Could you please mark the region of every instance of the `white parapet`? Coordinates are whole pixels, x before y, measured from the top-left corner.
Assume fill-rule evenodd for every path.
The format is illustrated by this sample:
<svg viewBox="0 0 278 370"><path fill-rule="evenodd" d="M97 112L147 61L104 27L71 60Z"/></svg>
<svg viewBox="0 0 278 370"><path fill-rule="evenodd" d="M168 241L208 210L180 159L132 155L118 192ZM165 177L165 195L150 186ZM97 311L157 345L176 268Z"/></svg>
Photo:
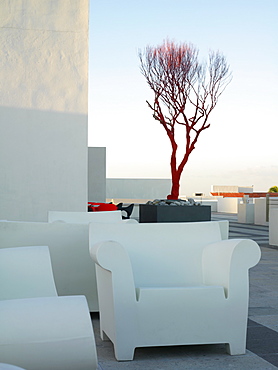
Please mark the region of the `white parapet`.
<svg viewBox="0 0 278 370"><path fill-rule="evenodd" d="M263 198L259 198L255 199L254 218L254 223L257 225L268 225L267 216L266 199L265 197Z"/></svg>
<svg viewBox="0 0 278 370"><path fill-rule="evenodd" d="M238 213L238 205L241 199L241 198L232 197L228 198L230 197L223 198L219 197L218 200L218 212L229 213Z"/></svg>
<svg viewBox="0 0 278 370"><path fill-rule="evenodd" d="M254 204L250 203L240 203L242 204L238 204L238 222L240 223L244 223L253 224L254 222Z"/></svg>
<svg viewBox="0 0 278 370"><path fill-rule="evenodd" d="M278 208L271 208L269 212L269 244L272 245L278 246Z"/></svg>

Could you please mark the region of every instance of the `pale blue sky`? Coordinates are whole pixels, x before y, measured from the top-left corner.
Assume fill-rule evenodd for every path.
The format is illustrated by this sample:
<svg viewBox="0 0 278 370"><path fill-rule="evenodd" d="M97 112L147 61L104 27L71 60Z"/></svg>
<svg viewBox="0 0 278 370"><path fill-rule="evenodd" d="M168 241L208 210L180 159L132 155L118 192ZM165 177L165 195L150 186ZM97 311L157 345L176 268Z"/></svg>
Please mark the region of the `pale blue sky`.
<svg viewBox="0 0 278 370"><path fill-rule="evenodd" d="M233 73L233 80L224 93L210 118L211 127L202 133L183 173L181 194L191 196L193 192L203 192L209 194L212 185L253 185L256 191L267 191L270 186L278 185L278 131L277 112L278 78L278 0L139 0L91 0L90 10L89 125L89 146L105 146L107 150L107 177L129 177L170 178L170 143L162 127L153 118L150 110L145 103L146 99L152 101L152 93L140 72L138 54L138 49L143 49L147 45L158 45L166 38L180 42L188 42L194 44L200 51L200 56L205 57L209 50L220 50L227 58Z"/></svg>

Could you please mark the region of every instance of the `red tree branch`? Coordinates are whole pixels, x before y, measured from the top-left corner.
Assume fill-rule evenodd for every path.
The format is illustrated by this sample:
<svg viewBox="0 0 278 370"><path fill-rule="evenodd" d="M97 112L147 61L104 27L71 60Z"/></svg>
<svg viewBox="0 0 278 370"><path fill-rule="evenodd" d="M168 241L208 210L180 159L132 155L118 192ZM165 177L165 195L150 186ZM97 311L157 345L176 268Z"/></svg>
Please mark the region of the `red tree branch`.
<svg viewBox="0 0 278 370"><path fill-rule="evenodd" d="M209 128L208 119L210 114L217 104L219 96L222 94L231 79L231 75L225 57L218 52L210 52L207 64L198 62L198 52L196 48L189 44L183 44L177 45L172 42L166 40L162 45L155 47L147 46L144 53L139 51L139 56L141 64L141 71L150 87L154 93L154 104L147 103L149 107L153 112L153 117L158 120L165 130L170 141L172 150L170 163L172 179L172 189L169 198L176 199L179 195L180 178L185 165L188 161L190 155L195 148L201 132ZM177 164L177 155L178 147L175 127L177 124L185 128L185 151L179 164Z"/></svg>

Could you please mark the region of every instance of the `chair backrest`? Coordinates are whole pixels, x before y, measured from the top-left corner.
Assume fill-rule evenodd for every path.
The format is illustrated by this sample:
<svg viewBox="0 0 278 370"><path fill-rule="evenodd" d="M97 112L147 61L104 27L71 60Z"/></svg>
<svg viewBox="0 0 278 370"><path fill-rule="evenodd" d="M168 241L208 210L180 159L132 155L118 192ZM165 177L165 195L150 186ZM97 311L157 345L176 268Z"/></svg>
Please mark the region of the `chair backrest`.
<svg viewBox="0 0 278 370"><path fill-rule="evenodd" d="M80 224L88 224L92 222L122 222L122 218L121 211L116 211L94 212L78 212L48 211L48 222L52 223L53 222L60 222Z"/></svg>
<svg viewBox="0 0 278 370"><path fill-rule="evenodd" d="M115 224L90 224L90 246L96 243L107 240L112 240L122 244L129 255L133 271L135 284L142 287L155 286L180 286L200 284L202 281L202 250L208 244L222 240L219 222L196 222L192 223L144 223L135 225Z"/></svg>
<svg viewBox="0 0 278 370"><path fill-rule="evenodd" d="M0 249L0 300L42 297L57 296L56 286L54 281L50 256L49 250L47 246L34 246L30 247L26 247L6 248Z"/></svg>

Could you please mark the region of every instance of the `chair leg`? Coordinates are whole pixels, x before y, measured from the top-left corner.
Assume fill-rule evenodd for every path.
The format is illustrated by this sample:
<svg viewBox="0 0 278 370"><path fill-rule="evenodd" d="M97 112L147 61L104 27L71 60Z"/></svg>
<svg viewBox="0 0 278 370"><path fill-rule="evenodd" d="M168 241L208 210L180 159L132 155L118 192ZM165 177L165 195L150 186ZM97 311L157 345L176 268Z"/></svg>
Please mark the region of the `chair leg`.
<svg viewBox="0 0 278 370"><path fill-rule="evenodd" d="M123 346L116 346L118 345L114 344L114 351L117 361L129 361L133 360L135 348L133 347L131 347L126 343L125 342Z"/></svg>
<svg viewBox="0 0 278 370"><path fill-rule="evenodd" d="M102 341L110 341L110 339L103 330L100 330L100 336Z"/></svg>
<svg viewBox="0 0 278 370"><path fill-rule="evenodd" d="M117 361L129 361L133 360L135 348L133 347L129 347L125 342L123 346L116 346L118 345L112 342L114 347L115 359L116 357ZM104 341L111 341L110 339L103 330L100 329L100 336L103 342Z"/></svg>
<svg viewBox="0 0 278 370"><path fill-rule="evenodd" d="M119 203L117 206L118 210L124 211L126 212L126 216L122 216L123 219L129 219L133 210L134 206L134 204L130 204L129 206L125 207L123 207L123 203Z"/></svg>
<svg viewBox="0 0 278 370"><path fill-rule="evenodd" d="M237 341L231 342L226 344L226 351L231 355L242 355L246 353L246 340L242 340L244 341Z"/></svg>

